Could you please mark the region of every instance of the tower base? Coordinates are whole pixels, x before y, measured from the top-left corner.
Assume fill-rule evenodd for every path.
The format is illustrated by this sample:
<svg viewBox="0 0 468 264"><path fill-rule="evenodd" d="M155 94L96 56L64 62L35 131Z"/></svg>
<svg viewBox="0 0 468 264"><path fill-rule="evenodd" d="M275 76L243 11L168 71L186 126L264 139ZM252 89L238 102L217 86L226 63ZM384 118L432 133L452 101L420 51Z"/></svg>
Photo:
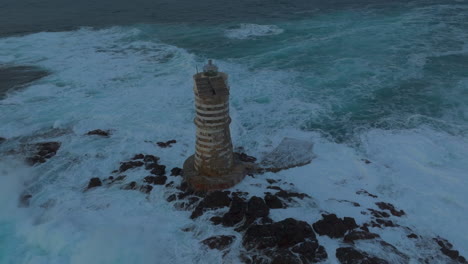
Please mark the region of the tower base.
<svg viewBox="0 0 468 264"><path fill-rule="evenodd" d="M183 169L184 178L185 180L191 188L197 191L201 191L220 190L230 188L234 186L238 183L243 180L247 172L248 165L245 164L237 158L235 154L234 159L234 165L230 172L224 175L220 176L213 177L201 175L198 171L195 170L194 163L194 155L192 155L184 162Z"/></svg>

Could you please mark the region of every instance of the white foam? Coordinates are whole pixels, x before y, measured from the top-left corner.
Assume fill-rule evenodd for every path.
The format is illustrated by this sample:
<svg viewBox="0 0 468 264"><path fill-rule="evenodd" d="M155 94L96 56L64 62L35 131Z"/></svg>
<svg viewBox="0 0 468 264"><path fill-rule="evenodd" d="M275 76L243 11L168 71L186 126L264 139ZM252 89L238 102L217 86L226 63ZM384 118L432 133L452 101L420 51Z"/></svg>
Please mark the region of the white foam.
<svg viewBox="0 0 468 264"><path fill-rule="evenodd" d="M238 28L231 29L225 30L225 36L231 39L247 39L266 36L276 35L280 34L285 31L279 27L275 25L269 25L247 24L240 24Z"/></svg>
<svg viewBox="0 0 468 264"><path fill-rule="evenodd" d="M3 263L221 263L222 252L206 251L199 245L199 241L212 235L227 234L239 235L232 230L210 225L205 217L197 219L194 232L182 232L181 228L193 225L188 212L178 211L165 201L164 188L156 187L148 198L138 191L122 191L118 187L100 188L84 193L83 189L91 177L106 177L123 161L140 152L158 155L168 168L179 166L194 150L192 75L196 64L203 60L182 49L154 41L139 41L139 30L117 27L103 30L84 29L72 32L42 33L0 40L0 58L14 58L17 64L34 64L50 70L53 74L0 102L0 136L14 138L11 146L22 141L58 140L63 142L58 154L46 163L29 170L1 163L1 169L7 168L6 177L0 177L0 206L13 210L14 214L0 214L0 237L11 243ZM232 133L235 145L245 147L248 153L258 157L271 150L286 136L312 141L317 158L308 166L246 179L237 188L262 196L266 185L264 178L280 179L293 183L299 190L312 196L313 200L304 201L299 208L271 211L274 221L293 216L311 223L319 219L322 210L354 217L360 224L368 218L360 213L365 208L375 207L374 201L389 201L407 212L407 216L397 220L399 224L409 226L419 233L429 236L440 235L450 240L463 255L468 255L467 227L459 224L467 221L466 195L468 160L466 153L468 146L466 138L424 128L398 131L370 130L361 135L360 148L334 143L316 133L299 131L302 122L326 108L322 104L305 102L289 93L294 89L295 73L269 70L249 70L247 66L225 61L216 61L220 69L229 73L232 98ZM25 189L33 194L30 209L16 209L16 198ZM337 241L320 237L320 242L325 245L330 256L329 263L334 263L334 249L339 246ZM96 128L113 130L110 138L83 136L88 131ZM226 262L238 263L237 251L242 247L239 237ZM392 232L378 231L389 243L398 245L399 237ZM178 140L171 149L155 148L154 141ZM142 169L127 173L129 181L140 179L147 175ZM419 248L410 244L399 247L416 259ZM381 197L377 200L355 194L361 187ZM335 201L341 199L359 202L363 208L351 207ZM31 137L39 131L48 132L49 136ZM53 128L68 131L64 134L49 132ZM373 163L365 164L360 158L368 158ZM254 36L248 32L239 36Z"/></svg>

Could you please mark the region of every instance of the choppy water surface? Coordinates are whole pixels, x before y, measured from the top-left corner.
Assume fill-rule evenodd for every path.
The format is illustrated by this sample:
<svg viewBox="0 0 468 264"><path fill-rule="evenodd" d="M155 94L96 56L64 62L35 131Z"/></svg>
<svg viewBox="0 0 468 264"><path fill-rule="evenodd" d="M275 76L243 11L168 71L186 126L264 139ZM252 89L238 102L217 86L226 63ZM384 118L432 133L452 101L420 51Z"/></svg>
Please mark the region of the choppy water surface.
<svg viewBox="0 0 468 264"><path fill-rule="evenodd" d="M271 149L286 135L314 141L317 159L306 167L270 176L288 179L323 205L331 198L354 199L356 189L365 188L394 203L408 212L407 224L426 234L447 237L465 257L468 253L467 226L459 226L456 232L451 227L467 221L468 117L468 7L467 1L390 3L344 1L325 4L310 2L253 1L221 4L206 2L151 3L143 0L129 6L121 0L108 7L104 1L87 5L69 1L18 3L7 1L0 4L0 33L0 67L37 67L50 74L23 89L10 89L7 97L0 101L0 136L10 139L0 145L0 252L0 263L173 263L220 263L220 253L202 251L194 246L200 240L218 232L215 227L200 222L195 236L179 230L191 222L185 212L176 211L165 202L163 189L153 191L148 199L136 192L123 192L117 188L83 193L83 189L90 177L106 177L120 162L139 152L157 154L168 168L181 165L194 149L192 74L210 57L230 76L232 129L234 145L244 147L248 153L258 156ZM21 155L6 155L22 144L47 140L61 140L62 146L57 156L41 166L29 168L20 162ZM26 189L33 193L30 209L18 209L16 198ZM113 130L112 138L105 139L83 136L86 132L97 128ZM151 142L174 138L179 142L171 149L156 149ZM361 157L372 160L372 166L362 166ZM408 253L417 264L418 248ZM386 241L397 243L399 238L386 235ZM298 213L296 217L312 222L306 215ZM249 188L250 179L238 188ZM288 213L276 215L278 221ZM144 177L141 171L133 177Z"/></svg>

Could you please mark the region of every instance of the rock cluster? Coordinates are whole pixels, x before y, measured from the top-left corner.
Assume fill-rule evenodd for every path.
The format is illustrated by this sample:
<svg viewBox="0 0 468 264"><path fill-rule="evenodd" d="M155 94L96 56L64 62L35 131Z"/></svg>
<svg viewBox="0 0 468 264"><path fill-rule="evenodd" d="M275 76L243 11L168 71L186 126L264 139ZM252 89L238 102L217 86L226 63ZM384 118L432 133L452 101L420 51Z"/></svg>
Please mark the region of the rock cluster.
<svg viewBox="0 0 468 264"><path fill-rule="evenodd" d="M90 131L85 135L95 135L104 137L108 137L110 136L110 132L109 130L105 130L98 129Z"/></svg>
<svg viewBox="0 0 468 264"><path fill-rule="evenodd" d="M159 142L155 143L160 147L163 148L172 147L172 144L174 144L178 141L174 140L168 140L170 141L163 142Z"/></svg>
<svg viewBox="0 0 468 264"><path fill-rule="evenodd" d="M27 158L26 160L30 165L34 165L40 163L44 163L49 159L54 156L55 156L61 145L61 143L59 142L42 142L44 143L39 143L35 144L32 146L35 150L35 152L33 156Z"/></svg>

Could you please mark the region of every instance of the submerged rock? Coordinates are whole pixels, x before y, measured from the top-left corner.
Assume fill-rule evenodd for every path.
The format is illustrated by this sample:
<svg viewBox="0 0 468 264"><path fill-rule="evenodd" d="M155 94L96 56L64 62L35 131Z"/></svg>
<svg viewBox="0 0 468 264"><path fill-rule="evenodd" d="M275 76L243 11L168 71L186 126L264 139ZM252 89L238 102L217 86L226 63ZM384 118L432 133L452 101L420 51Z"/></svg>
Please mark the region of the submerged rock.
<svg viewBox="0 0 468 264"><path fill-rule="evenodd" d="M1 144L6 141L6 138L0 137L0 144Z"/></svg>
<svg viewBox="0 0 468 264"><path fill-rule="evenodd" d="M206 245L211 249L223 250L227 248L230 244L231 245L235 238L235 236L219 235L221 236L214 236L206 239L200 242Z"/></svg>
<svg viewBox="0 0 468 264"><path fill-rule="evenodd" d="M7 67L3 66L0 66L0 100L4 99L7 93L12 91L23 87L27 84L40 79L48 75L50 73L38 67L34 66L11 66Z"/></svg>
<svg viewBox="0 0 468 264"><path fill-rule="evenodd" d="M34 165L38 163L43 163L45 162L52 157L55 156L61 145L61 143L59 142L44 142L42 143L38 143L33 145L33 146L36 150L36 151L35 155L30 157L26 159L29 164Z"/></svg>
<svg viewBox="0 0 468 264"><path fill-rule="evenodd" d="M362 231L354 230L344 236L344 242L351 243L352 243L357 240L366 240L378 238L381 237L377 234L366 231Z"/></svg>
<svg viewBox="0 0 468 264"><path fill-rule="evenodd" d="M87 132L87 135L96 135L105 137L109 137L110 135L110 134L109 130L105 130L97 129L95 130L94 130Z"/></svg>
<svg viewBox="0 0 468 264"><path fill-rule="evenodd" d="M281 142L273 151L267 154L261 162L262 167L269 171L276 172L282 170L305 165L310 163L315 156L312 151L313 147L313 143L307 141L291 138L285 137Z"/></svg>
<svg viewBox="0 0 468 264"><path fill-rule="evenodd" d="M174 140L168 140L170 141L162 142L157 142L157 145L162 148L172 147L172 144L174 144L178 141Z"/></svg>

